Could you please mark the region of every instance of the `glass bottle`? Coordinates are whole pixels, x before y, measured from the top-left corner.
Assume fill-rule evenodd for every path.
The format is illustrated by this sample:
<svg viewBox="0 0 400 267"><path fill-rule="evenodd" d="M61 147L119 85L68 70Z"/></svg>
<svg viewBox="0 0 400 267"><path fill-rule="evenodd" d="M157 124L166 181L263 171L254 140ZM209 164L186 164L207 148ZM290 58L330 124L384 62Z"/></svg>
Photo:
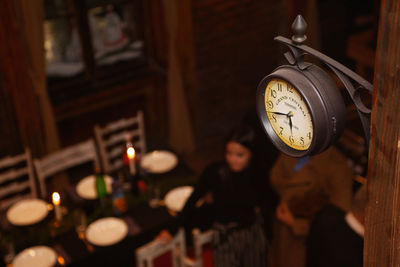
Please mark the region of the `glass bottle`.
<svg viewBox="0 0 400 267"><path fill-rule="evenodd" d="M96 168L95 171L95 175L96 179L95 182L96 192L99 199L103 199L105 198L107 194L106 185L103 172L102 172L100 168Z"/></svg>

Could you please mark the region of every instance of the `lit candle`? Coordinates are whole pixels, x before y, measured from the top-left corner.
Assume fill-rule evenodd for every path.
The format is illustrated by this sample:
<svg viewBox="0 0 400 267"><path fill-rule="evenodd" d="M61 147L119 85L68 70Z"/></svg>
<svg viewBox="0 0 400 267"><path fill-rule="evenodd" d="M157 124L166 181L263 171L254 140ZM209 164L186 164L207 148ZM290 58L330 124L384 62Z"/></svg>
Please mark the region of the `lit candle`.
<svg viewBox="0 0 400 267"><path fill-rule="evenodd" d="M54 192L52 195L52 199L54 207L55 215L57 221L60 221L62 216L60 206L60 196L58 192Z"/></svg>
<svg viewBox="0 0 400 267"><path fill-rule="evenodd" d="M129 161L129 168L131 176L136 174L135 158L135 149L131 146L127 148L127 154Z"/></svg>

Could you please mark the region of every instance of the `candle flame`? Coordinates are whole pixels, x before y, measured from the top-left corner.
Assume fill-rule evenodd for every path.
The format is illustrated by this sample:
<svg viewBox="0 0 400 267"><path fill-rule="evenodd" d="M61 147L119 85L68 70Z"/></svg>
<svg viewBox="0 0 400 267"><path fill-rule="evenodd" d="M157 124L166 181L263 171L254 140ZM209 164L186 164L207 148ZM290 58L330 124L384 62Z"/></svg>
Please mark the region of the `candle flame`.
<svg viewBox="0 0 400 267"><path fill-rule="evenodd" d="M55 205L59 205L60 203L60 196L58 192L54 192L52 195L53 204Z"/></svg>
<svg viewBox="0 0 400 267"><path fill-rule="evenodd" d="M127 154L129 159L134 159L135 155L135 149L133 147L129 147L127 150Z"/></svg>

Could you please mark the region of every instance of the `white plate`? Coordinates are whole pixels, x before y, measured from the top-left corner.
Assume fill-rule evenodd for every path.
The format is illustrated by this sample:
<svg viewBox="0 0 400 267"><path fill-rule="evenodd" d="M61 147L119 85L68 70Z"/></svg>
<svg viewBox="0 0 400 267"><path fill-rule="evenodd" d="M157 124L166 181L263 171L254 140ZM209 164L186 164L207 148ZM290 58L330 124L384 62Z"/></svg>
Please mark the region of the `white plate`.
<svg viewBox="0 0 400 267"><path fill-rule="evenodd" d="M76 186L76 191L79 196L85 199L97 199L97 194L95 184L95 177L94 175L90 175L80 180ZM106 185L107 192L110 193L112 192L112 179L109 175L104 175L104 177Z"/></svg>
<svg viewBox="0 0 400 267"><path fill-rule="evenodd" d="M31 247L24 250L19 253L14 259L12 263L13 267L50 267L55 265L56 263L57 256L55 252L52 248L44 246L34 246L36 247Z"/></svg>
<svg viewBox="0 0 400 267"><path fill-rule="evenodd" d="M162 150L156 150L149 153L145 154L141 160L141 167L147 171L151 173L163 173L167 172L171 170L177 165L178 161L178 160L177 156L173 153L168 151Z"/></svg>
<svg viewBox="0 0 400 267"><path fill-rule="evenodd" d="M180 212L184 206L187 200L193 191L193 187L191 186L181 186L183 187L178 187L169 191L165 196L164 199L165 204L167 208L175 212Z"/></svg>
<svg viewBox="0 0 400 267"><path fill-rule="evenodd" d="M8 210L6 214L7 220L11 223L18 226L24 226L34 224L41 221L47 216L48 212L48 206L46 202L40 199L33 198L31 199L24 199L17 202L12 205Z"/></svg>
<svg viewBox="0 0 400 267"><path fill-rule="evenodd" d="M89 225L86 231L86 236L88 241L95 245L100 246L107 246L115 244L122 240L126 236L128 232L128 227L126 223L121 219L113 217L105 217L107 218L102 218L94 222Z"/></svg>

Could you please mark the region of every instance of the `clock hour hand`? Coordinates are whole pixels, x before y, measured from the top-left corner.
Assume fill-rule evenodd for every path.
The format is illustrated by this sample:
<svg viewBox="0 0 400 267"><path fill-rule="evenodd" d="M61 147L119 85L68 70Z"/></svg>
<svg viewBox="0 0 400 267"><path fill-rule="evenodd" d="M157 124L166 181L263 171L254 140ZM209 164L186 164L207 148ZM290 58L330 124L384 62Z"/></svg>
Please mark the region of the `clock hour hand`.
<svg viewBox="0 0 400 267"><path fill-rule="evenodd" d="M273 113L274 114L288 116L288 114L279 112L266 111L269 113Z"/></svg>

